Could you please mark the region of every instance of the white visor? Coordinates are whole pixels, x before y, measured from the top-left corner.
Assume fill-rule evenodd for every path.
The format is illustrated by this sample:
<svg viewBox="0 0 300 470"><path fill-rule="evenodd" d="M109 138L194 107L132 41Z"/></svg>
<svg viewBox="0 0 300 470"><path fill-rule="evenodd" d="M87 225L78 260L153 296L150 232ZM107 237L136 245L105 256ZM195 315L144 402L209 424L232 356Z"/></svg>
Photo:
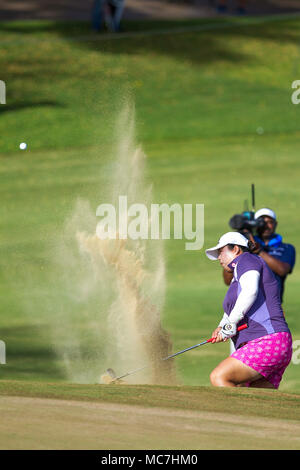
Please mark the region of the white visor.
<svg viewBox="0 0 300 470"><path fill-rule="evenodd" d="M229 244L237 245L241 246L248 247L248 239L240 233L238 232L228 232L220 237L218 244L214 247L210 248L206 250L205 251L207 257L212 260L217 260L218 258L218 250L223 247Z"/></svg>

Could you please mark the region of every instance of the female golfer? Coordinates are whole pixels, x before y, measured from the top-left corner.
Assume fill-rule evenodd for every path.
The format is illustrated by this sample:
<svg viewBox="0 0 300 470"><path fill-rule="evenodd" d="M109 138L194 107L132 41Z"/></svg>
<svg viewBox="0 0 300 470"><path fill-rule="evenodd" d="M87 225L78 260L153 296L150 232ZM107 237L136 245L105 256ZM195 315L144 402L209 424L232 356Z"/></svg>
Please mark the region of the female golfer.
<svg viewBox="0 0 300 470"><path fill-rule="evenodd" d="M225 270L233 272L233 278L223 303L224 315L216 330L212 334L213 342L225 341L230 338L233 340L236 350L226 359L221 362L212 372L210 378L212 385L232 387L240 385L265 388L278 388L284 372L291 359L292 353L292 338L281 307L278 284L272 272L263 259L249 252L250 242L241 234L237 232L228 232L222 236L216 246L206 250L206 254L209 259L218 260ZM248 328L237 333L237 328L244 323L248 323Z"/></svg>

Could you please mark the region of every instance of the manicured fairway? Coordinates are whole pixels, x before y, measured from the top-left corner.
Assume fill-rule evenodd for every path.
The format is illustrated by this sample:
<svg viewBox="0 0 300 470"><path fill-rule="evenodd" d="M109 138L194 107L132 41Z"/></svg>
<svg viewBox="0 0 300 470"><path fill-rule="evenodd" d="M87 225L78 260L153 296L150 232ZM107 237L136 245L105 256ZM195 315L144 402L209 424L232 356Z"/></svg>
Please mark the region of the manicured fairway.
<svg viewBox="0 0 300 470"><path fill-rule="evenodd" d="M41 384L25 382L4 382L0 386L0 410L1 414L0 435L0 448L5 449L132 449L299 449L300 434L299 395L278 393L273 391L211 389L206 387L105 386L84 386L61 384Z"/></svg>

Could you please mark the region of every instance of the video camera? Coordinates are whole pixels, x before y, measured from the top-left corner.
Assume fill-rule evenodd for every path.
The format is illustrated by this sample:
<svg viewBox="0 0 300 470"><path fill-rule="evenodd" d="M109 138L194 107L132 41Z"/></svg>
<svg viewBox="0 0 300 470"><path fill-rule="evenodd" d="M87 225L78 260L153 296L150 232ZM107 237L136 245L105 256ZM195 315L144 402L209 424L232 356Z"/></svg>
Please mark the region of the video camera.
<svg viewBox="0 0 300 470"><path fill-rule="evenodd" d="M263 230L265 225L264 219L261 216L257 219L254 218L255 212L255 188L254 184L251 185L252 201L252 211L249 210L248 205L248 200L245 201L245 210L240 214L236 214L230 219L229 224L232 229L236 230L244 235L248 238L247 233L248 231L252 234L254 230Z"/></svg>

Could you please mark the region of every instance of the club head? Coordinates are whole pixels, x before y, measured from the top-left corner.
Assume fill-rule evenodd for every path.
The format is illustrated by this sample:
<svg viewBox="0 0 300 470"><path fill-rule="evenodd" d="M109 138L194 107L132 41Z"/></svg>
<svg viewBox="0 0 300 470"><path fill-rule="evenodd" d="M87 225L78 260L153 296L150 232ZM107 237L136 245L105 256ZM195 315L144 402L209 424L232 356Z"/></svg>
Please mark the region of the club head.
<svg viewBox="0 0 300 470"><path fill-rule="evenodd" d="M105 384L124 384L127 383L123 380L118 380L115 372L112 368L108 368L104 374L100 376L100 383Z"/></svg>
<svg viewBox="0 0 300 470"><path fill-rule="evenodd" d="M105 373L101 375L100 379L100 383L107 384L113 383L114 379L117 377L113 369L112 368L108 368Z"/></svg>

